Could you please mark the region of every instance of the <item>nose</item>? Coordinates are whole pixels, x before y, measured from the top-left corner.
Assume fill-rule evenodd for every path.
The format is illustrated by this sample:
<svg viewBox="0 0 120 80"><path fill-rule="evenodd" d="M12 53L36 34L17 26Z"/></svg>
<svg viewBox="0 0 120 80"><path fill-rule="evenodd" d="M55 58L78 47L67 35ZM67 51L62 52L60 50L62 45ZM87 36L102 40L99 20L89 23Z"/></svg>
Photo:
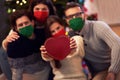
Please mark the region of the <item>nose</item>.
<svg viewBox="0 0 120 80"><path fill-rule="evenodd" d="M55 34L58 33L58 30L55 30Z"/></svg>
<svg viewBox="0 0 120 80"><path fill-rule="evenodd" d="M75 14L72 18L76 18Z"/></svg>
<svg viewBox="0 0 120 80"><path fill-rule="evenodd" d="M28 26L25 24L23 24L23 27Z"/></svg>

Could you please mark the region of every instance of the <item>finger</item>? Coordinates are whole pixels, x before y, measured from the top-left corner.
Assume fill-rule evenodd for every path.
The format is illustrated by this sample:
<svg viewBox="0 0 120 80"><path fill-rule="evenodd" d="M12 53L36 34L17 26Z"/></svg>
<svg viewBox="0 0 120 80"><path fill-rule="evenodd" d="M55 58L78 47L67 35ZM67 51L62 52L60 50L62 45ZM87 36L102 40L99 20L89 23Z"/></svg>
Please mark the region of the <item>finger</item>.
<svg viewBox="0 0 120 80"><path fill-rule="evenodd" d="M43 46L41 46L40 49L41 51L45 51L47 49Z"/></svg>

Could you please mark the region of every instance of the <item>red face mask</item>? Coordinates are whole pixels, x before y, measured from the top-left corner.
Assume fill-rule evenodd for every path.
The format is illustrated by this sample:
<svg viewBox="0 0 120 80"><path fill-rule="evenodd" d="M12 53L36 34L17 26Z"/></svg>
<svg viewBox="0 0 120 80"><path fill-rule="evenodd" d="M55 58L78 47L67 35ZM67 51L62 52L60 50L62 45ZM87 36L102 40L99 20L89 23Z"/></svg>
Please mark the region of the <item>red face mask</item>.
<svg viewBox="0 0 120 80"><path fill-rule="evenodd" d="M40 22L45 22L49 14L48 15L48 11L35 11L34 13L34 17Z"/></svg>
<svg viewBox="0 0 120 80"><path fill-rule="evenodd" d="M66 31L63 29L62 29L57 33L52 36L54 37L58 37L62 35L65 35Z"/></svg>

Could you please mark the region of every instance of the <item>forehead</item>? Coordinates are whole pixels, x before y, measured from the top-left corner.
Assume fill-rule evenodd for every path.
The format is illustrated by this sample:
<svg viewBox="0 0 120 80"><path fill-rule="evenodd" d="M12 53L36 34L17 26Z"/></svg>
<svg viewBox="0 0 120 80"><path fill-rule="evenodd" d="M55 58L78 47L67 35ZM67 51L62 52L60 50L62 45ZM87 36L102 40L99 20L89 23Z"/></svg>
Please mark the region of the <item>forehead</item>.
<svg viewBox="0 0 120 80"><path fill-rule="evenodd" d="M23 16L19 18L16 20L16 25L17 25L21 23L23 23L27 21L31 21L30 20L27 16Z"/></svg>
<svg viewBox="0 0 120 80"><path fill-rule="evenodd" d="M42 4L37 4L37 5L33 7L35 8L48 8L48 6L44 4L40 3Z"/></svg>
<svg viewBox="0 0 120 80"><path fill-rule="evenodd" d="M50 29L53 29L59 26L60 24L58 22L54 22L50 27Z"/></svg>
<svg viewBox="0 0 120 80"><path fill-rule="evenodd" d="M62 27L62 25L57 22L54 22L50 27L51 30L53 30L57 28L58 27Z"/></svg>
<svg viewBox="0 0 120 80"><path fill-rule="evenodd" d="M74 8L70 8L65 11L65 14L66 16L74 14L82 11L80 7L72 7Z"/></svg>

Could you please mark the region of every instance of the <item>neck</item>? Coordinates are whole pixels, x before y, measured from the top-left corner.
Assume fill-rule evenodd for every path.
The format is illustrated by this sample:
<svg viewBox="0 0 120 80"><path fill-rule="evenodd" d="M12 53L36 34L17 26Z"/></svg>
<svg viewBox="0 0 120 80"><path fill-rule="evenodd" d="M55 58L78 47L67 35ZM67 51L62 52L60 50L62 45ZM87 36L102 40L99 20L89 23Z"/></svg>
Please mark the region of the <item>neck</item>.
<svg viewBox="0 0 120 80"><path fill-rule="evenodd" d="M35 38L35 34L34 33L28 38L30 39L34 39Z"/></svg>

